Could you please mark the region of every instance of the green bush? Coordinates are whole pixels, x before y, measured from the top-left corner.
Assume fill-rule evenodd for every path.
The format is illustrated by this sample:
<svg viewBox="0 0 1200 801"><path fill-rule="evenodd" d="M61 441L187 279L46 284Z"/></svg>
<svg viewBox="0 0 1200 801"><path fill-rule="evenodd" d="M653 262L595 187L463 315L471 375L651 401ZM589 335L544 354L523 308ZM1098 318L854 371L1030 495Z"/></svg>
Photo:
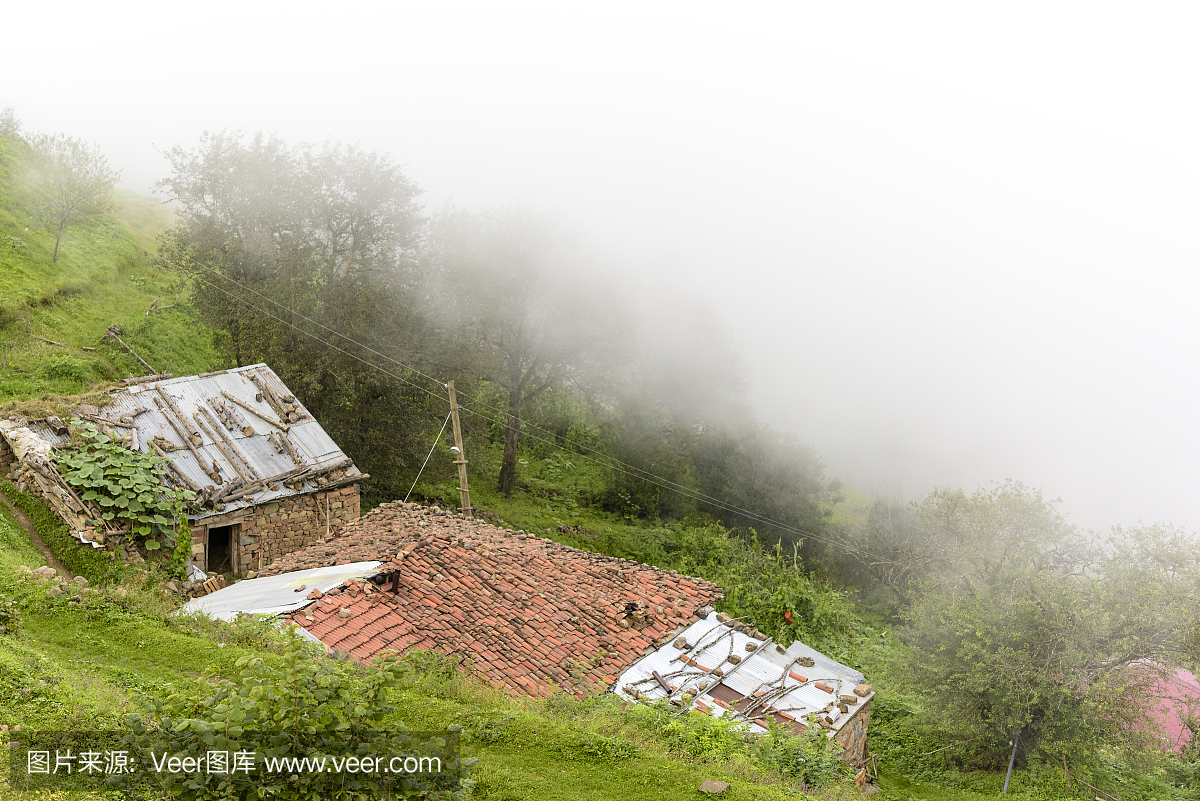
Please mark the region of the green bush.
<svg viewBox="0 0 1200 801"><path fill-rule="evenodd" d="M671 752L692 760L724 762L736 756L746 754L749 745L753 740L745 723L698 713L681 714L662 701L653 704L639 703L630 708L630 713L643 727L657 736Z"/></svg>
<svg viewBox="0 0 1200 801"><path fill-rule="evenodd" d="M20 617L17 605L13 600L6 595L0 593L0 635L10 635L15 633L20 627Z"/></svg>
<svg viewBox="0 0 1200 801"><path fill-rule="evenodd" d="M799 735L794 735L777 726L773 726L767 735L760 737L755 744L756 754L762 763L787 777L801 779L810 787L827 787L850 775L850 767L842 760L842 750L814 724Z"/></svg>
<svg viewBox="0 0 1200 801"><path fill-rule="evenodd" d="M129 450L96 430L93 424L81 425L79 420L72 420L82 434L81 440L68 449L56 451L55 461L65 481L81 493L84 501L93 501L102 508L102 516L105 521L119 521L127 524L148 550L159 550L162 545L151 536L154 527L166 528L177 524L193 496L188 490L168 488L162 481L166 470L164 457Z"/></svg>
<svg viewBox="0 0 1200 801"><path fill-rule="evenodd" d="M21 509L29 516L43 541L68 570L87 579L93 585L98 586L119 583L129 570L128 566L111 551L94 549L81 543L70 535L69 530L36 495L17 491L10 482L0 484L0 489Z"/></svg>
<svg viewBox="0 0 1200 801"><path fill-rule="evenodd" d="M137 696L145 714L128 714L125 721L132 733L124 739L132 755L147 765L151 751L202 760L212 751L250 753L254 770L228 772L160 773L153 779L167 796L182 799L372 799L380 797L463 800L473 784L468 778L476 760L463 760L456 754L458 727L436 735L417 735L388 721L396 709L388 701L388 691L400 686L408 667L393 657L364 668L328 659L295 634L288 641L281 664L269 664L261 658L243 658L236 663L242 674L235 680L221 679L203 699L186 690L164 698L141 694ZM269 760L281 758L320 760L322 764L348 757L388 760L397 755L435 755L441 760L441 772L405 774L327 770L271 770ZM129 777L114 776L111 783L121 786Z"/></svg>
<svg viewBox="0 0 1200 801"><path fill-rule="evenodd" d="M8 710L54 697L61 679L52 669L49 660L7 648L0 649L0 708Z"/></svg>
<svg viewBox="0 0 1200 801"><path fill-rule="evenodd" d="M245 647L276 650L287 641L287 633L278 626L279 619L273 615L259 615L241 614L229 622L208 616L202 612L172 614L163 620L165 626L196 636L208 638L220 644L239 645Z"/></svg>
<svg viewBox="0 0 1200 801"><path fill-rule="evenodd" d="M67 381L72 382L82 387L91 377L92 371L90 362L65 354L56 354L47 358L39 364L36 371L37 375L51 381Z"/></svg>

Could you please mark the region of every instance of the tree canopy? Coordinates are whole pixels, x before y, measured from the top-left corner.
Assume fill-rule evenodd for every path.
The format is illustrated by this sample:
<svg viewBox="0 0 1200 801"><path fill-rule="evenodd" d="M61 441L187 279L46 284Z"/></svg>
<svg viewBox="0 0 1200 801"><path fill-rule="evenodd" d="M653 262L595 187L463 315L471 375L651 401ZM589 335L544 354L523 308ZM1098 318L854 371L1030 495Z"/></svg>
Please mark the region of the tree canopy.
<svg viewBox="0 0 1200 801"><path fill-rule="evenodd" d="M636 313L637 305L580 241L546 215L525 207L467 210L448 205L427 217L419 203L420 189L386 156L343 145L290 146L275 136L206 133L195 148L168 151L172 174L159 184L181 209L180 221L159 247L163 263L195 277L195 305L219 333L221 349L238 365L268 361L351 457L370 474L366 503L404 497L446 413L444 383L453 377L468 413L468 450L495 447L501 452L496 480L504 494L523 488L519 455L526 441L579 452L610 467L606 486L582 498L611 512L645 518L706 516L746 530L760 522L698 496L716 496L813 532L826 525L820 502L831 486L815 453L756 424L747 423L738 357L710 310L655 298L653 314ZM681 493L646 480L646 472L678 483ZM674 353L644 345L669 333ZM647 319L662 323L638 332Z"/></svg>
<svg viewBox="0 0 1200 801"><path fill-rule="evenodd" d="M1098 743L1136 743L1153 731L1148 716L1155 686L1188 646L1197 605L1198 556L1184 532L1163 526L1116 529L1107 538L1077 529L1058 513L1055 502L1018 483L1008 482L969 496L961 491L936 490L916 507L928 557L901 635L911 650L902 670L925 698L939 729L978 739L973 749L996 764L1005 760L1008 741L1018 734L1026 747L1051 756L1089 756Z"/></svg>

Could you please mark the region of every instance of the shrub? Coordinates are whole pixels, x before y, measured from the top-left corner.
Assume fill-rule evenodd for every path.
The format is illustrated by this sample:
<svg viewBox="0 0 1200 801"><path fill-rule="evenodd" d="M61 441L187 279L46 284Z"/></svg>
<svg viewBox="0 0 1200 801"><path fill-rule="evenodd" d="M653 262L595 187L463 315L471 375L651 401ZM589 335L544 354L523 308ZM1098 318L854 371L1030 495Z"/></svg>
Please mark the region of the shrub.
<svg viewBox="0 0 1200 801"><path fill-rule="evenodd" d="M84 360L65 354L56 354L47 358L40 363L36 371L39 376L45 379L53 381L69 381L79 385L85 384L91 376L91 365Z"/></svg>
<svg viewBox="0 0 1200 801"><path fill-rule="evenodd" d="M20 617L16 603L6 595L0 594L0 635L10 635L16 632L20 627Z"/></svg>
<svg viewBox="0 0 1200 801"><path fill-rule="evenodd" d="M776 726L756 742L756 754L763 764L787 777L801 779L810 787L828 787L849 775L850 769L843 760L841 750L815 724L799 735L793 735Z"/></svg>
<svg viewBox="0 0 1200 801"><path fill-rule="evenodd" d="M127 714L125 723L133 733L123 738L132 756L148 766L151 752L202 760L211 752L246 753L255 769L246 771L151 774L168 797L187 799L235 798L240 799L371 799L380 797L464 800L472 784L468 778L476 760L461 760L456 752L459 729L453 727L442 734L421 736L387 722L396 709L388 703L388 690L399 686L408 668L393 656L364 669L325 658L298 636L291 635L281 664L272 665L259 658L244 658L236 663L242 674L236 680L222 679L204 699L187 690L164 698L138 694L144 714ZM311 769L271 770L269 760L288 758L315 760L382 757L385 765L395 755L438 756L443 769L438 773L359 772ZM112 784L122 785L129 776L113 776Z"/></svg>
<svg viewBox="0 0 1200 801"><path fill-rule="evenodd" d="M128 450L109 437L96 431L95 426L88 424L75 429L83 431L80 440L71 450L60 450L55 453L55 461L67 483L82 493L83 500L96 502L102 509L104 521L118 520L129 525L134 535L143 539L146 550L158 550L162 546L150 537L154 527L173 526L183 513L192 496L189 491L169 488L162 482L165 460L160 456Z"/></svg>

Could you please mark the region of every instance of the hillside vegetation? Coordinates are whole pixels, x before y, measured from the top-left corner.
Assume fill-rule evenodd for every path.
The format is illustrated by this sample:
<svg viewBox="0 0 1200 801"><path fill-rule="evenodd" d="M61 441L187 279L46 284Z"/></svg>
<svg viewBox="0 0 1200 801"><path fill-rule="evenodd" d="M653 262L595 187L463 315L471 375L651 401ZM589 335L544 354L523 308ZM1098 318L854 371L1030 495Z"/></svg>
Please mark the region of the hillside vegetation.
<svg viewBox="0 0 1200 801"><path fill-rule="evenodd" d="M172 172L160 187L177 208L118 192L113 214L92 213L65 230L56 262L53 238L32 213L26 169L35 155L19 135L0 136L0 411L52 407L43 396L94 392L147 369L104 332L111 325L154 369L182 375L261 361L268 362L371 479L364 491L364 506L404 497L456 507L459 481L449 446L447 381L457 383L472 500L488 518L578 547L701 576L726 589L722 608L786 643L798 638L863 671L877 688L869 737L885 800L997 798L1014 738L1020 742L1010 797L1042 801L1103 796L1133 801L1197 800L1197 749L1169 755L1154 741L1141 699L1154 691L1155 667L1197 666L1200 558L1185 532L1149 525L1101 539L1071 527L1039 492L1013 481L973 495L940 489L912 507L889 504L844 489L811 449L752 418L735 353L706 309L664 306L647 315L556 225L528 209L426 211L418 188L385 156L338 145L292 147L272 137L219 133L170 153ZM298 652L261 620L228 625L171 617L160 574L110 564L66 537L43 506L9 486L3 492L32 518L59 560L93 583L77 602L13 571L42 560L28 536L0 506L0 725L117 725L146 698L203 698L219 679L249 680L245 659L262 659L263 671L298 658L357 683L355 670ZM729 798L845 798L856 792L819 742L777 735L756 742L709 718L591 698L524 701L486 691L426 654L407 657L389 720L415 727L463 726L467 753L480 759L473 798L690 798L704 777L732 781Z"/></svg>
<svg viewBox="0 0 1200 801"><path fill-rule="evenodd" d="M120 191L116 215L95 214L66 230L57 263L52 260L54 238L30 212L25 199L33 189L22 177L32 154L23 140L0 137L0 403L49 394L78 394L104 382L146 374L146 369L125 348L103 335L109 326L118 325L122 339L157 370L185 374L215 369L224 364L213 345L213 337L190 304L187 282L154 262L155 236L163 232L173 217L154 201ZM154 302L176 308L146 315ZM145 236L133 232L123 222L133 223Z"/></svg>

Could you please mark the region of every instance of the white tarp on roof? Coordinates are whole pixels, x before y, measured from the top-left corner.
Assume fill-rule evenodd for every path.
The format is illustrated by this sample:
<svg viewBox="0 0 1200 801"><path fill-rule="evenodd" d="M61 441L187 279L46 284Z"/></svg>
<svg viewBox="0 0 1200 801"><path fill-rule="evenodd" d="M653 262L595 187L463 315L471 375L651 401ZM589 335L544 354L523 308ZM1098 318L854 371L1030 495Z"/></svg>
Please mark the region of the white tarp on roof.
<svg viewBox="0 0 1200 801"><path fill-rule="evenodd" d="M296 610L313 602L306 597L315 589L326 592L351 579L361 579L374 574L383 563L378 561L367 561L326 567L315 568L242 581L202 597L192 599L180 608L179 613L202 612L212 617L227 621L235 618L239 613L252 614L282 614Z"/></svg>

